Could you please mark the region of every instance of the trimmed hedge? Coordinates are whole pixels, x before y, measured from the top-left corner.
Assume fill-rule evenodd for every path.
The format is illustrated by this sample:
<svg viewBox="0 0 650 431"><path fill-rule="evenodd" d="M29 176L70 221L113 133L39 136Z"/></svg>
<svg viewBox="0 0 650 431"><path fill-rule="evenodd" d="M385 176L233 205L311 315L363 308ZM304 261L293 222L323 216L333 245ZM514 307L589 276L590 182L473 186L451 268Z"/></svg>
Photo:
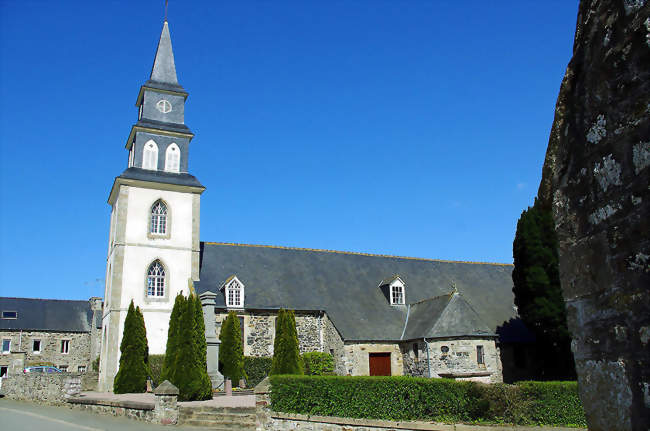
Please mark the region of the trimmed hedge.
<svg viewBox="0 0 650 431"><path fill-rule="evenodd" d="M258 357L244 356L244 370L247 377L247 387L253 387L260 383L267 375L268 377L271 367L272 361L272 357Z"/></svg>
<svg viewBox="0 0 650 431"><path fill-rule="evenodd" d="M315 415L392 420L428 420L444 422L483 422L575 426L586 426L585 415L578 397L576 382L526 382L516 385L495 384L491 385L445 379L431 379L402 376L389 377L297 376L271 376L271 404L274 411Z"/></svg>
<svg viewBox="0 0 650 431"><path fill-rule="evenodd" d="M155 355L149 355L149 365L151 373L150 377L151 377L154 387L156 387L163 382L161 380L161 376L165 355L163 354L157 354Z"/></svg>
<svg viewBox="0 0 650 431"><path fill-rule="evenodd" d="M302 359L304 364L304 369L305 375L332 375L334 370L334 360L331 354L322 352L309 352L302 355Z"/></svg>

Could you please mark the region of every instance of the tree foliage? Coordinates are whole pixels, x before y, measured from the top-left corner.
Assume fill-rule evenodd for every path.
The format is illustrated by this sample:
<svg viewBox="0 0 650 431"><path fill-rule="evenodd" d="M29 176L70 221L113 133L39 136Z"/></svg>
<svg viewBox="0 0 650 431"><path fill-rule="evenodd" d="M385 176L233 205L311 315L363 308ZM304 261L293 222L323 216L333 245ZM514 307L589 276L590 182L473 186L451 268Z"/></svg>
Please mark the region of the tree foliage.
<svg viewBox="0 0 650 431"><path fill-rule="evenodd" d="M150 373L148 365L148 349L144 319L139 307L135 307L133 301L131 301L125 320L122 341L120 347L121 354L120 359L119 370L114 379L114 393L138 393L146 391L146 380Z"/></svg>
<svg viewBox="0 0 650 431"><path fill-rule="evenodd" d="M274 352L270 375L285 374L291 374L300 375L304 374L304 368L302 359L300 355L295 319L295 315L293 310L288 310L280 309L278 315L276 322L276 326L274 346Z"/></svg>
<svg viewBox="0 0 650 431"><path fill-rule="evenodd" d="M174 307L171 314L168 333L167 348L160 380L168 380L179 389L179 400L185 401L192 400L202 400L212 398L211 382L207 374L206 357L205 329L200 301L196 296L185 297L179 294L176 298Z"/></svg>
<svg viewBox="0 0 650 431"><path fill-rule="evenodd" d="M221 366L223 375L237 384L241 378L245 378L243 348L241 337L241 330L238 317L234 311L230 311L222 324L220 332L220 346L219 359Z"/></svg>
<svg viewBox="0 0 650 431"><path fill-rule="evenodd" d="M570 335L567 328L565 307L561 289L558 261L558 245L551 211L542 207L536 198L534 205L523 212L517 224L517 230L513 245L514 268L512 276L514 285L513 290L520 317L529 329L535 334L537 341L537 357L544 361L541 379L575 378L575 368L570 347Z"/></svg>

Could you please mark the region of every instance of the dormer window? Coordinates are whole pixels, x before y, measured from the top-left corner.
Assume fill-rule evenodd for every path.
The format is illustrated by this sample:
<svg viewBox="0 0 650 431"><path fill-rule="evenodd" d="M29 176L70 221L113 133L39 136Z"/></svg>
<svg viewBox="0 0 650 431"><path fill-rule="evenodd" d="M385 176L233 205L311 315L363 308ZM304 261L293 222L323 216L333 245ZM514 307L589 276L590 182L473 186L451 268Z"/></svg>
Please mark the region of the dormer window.
<svg viewBox="0 0 650 431"><path fill-rule="evenodd" d="M398 284L395 284L391 286L391 304L393 305L404 304L404 290L403 286Z"/></svg>
<svg viewBox="0 0 650 431"><path fill-rule="evenodd" d="M229 277L222 287L224 289L224 293L226 302L226 306L229 308L244 308L244 286L241 282L235 275Z"/></svg>
<svg viewBox="0 0 650 431"><path fill-rule="evenodd" d="M382 281L380 285L385 294L389 300L391 305L405 305L405 284L399 275L395 275L391 277Z"/></svg>

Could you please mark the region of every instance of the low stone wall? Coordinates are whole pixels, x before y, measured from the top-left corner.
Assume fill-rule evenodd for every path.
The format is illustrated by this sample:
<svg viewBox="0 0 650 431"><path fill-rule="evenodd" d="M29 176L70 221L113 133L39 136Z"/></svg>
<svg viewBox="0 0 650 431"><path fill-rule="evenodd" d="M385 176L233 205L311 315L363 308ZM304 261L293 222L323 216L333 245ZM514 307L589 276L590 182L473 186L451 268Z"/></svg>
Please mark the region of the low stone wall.
<svg viewBox="0 0 650 431"><path fill-rule="evenodd" d="M125 417L132 419L149 422L156 422L156 416L153 404L149 405L143 405L137 406L127 402L111 403L107 402L100 404L92 401L75 399L70 399L68 406L75 409L89 411L93 413Z"/></svg>
<svg viewBox="0 0 650 431"><path fill-rule="evenodd" d="M19 400L26 400L55 405L60 404L64 404L69 397L74 396L81 391L81 386L82 374L76 374L59 373L53 374L43 374L32 373L16 375L2 380L2 394L8 398Z"/></svg>
<svg viewBox="0 0 650 431"><path fill-rule="evenodd" d="M405 422L376 420L302 415L273 412L259 429L272 431L289 430L332 431L376 431L399 430L446 431L572 431L587 430L584 428L548 427L539 427L508 425L480 425L446 424L418 421L403 421Z"/></svg>

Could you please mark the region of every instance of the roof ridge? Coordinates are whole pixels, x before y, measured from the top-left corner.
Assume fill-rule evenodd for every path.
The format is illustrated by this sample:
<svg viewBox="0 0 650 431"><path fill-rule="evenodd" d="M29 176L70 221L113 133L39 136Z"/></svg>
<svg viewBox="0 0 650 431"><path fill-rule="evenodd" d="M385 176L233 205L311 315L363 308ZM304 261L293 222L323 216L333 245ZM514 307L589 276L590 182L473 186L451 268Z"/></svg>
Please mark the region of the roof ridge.
<svg viewBox="0 0 650 431"><path fill-rule="evenodd" d="M461 261L453 260L436 259L415 257L380 254L360 252L346 251L297 247L254 244L235 243L202 241L204 244L215 245L237 246L248 247L271 248L291 250L307 251L333 253L344 254L391 258L436 262L451 263L457 263L481 265L508 266L513 266L513 264L506 263L488 262Z"/></svg>
<svg viewBox="0 0 650 431"><path fill-rule="evenodd" d="M88 302L89 300L66 299L56 299L44 298L22 297L16 297L0 296L0 300L3 299L14 299L27 300L48 301L52 301L71 302Z"/></svg>
<svg viewBox="0 0 650 431"><path fill-rule="evenodd" d="M419 301L409 304L410 305L416 305L429 301L439 298L446 297L452 298L453 292L451 293L447 293L423 299Z"/></svg>

